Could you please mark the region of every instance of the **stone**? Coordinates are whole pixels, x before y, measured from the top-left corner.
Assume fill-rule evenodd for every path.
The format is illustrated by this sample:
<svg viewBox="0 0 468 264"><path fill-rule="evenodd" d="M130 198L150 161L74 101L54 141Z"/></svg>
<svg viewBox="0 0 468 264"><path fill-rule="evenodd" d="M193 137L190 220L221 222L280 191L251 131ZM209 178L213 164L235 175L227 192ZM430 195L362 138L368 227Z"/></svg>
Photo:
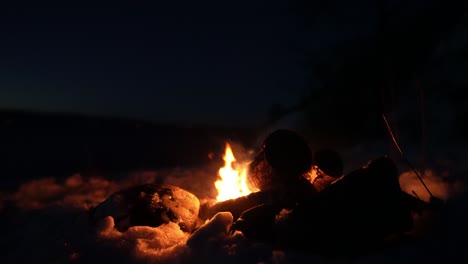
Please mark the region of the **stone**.
<svg viewBox="0 0 468 264"><path fill-rule="evenodd" d="M249 182L256 188L262 191L273 187L274 186L288 184L296 180L311 169L312 163L312 153L306 140L300 135L293 131L285 129L278 129L267 136L254 159L249 165L248 178Z"/></svg>
<svg viewBox="0 0 468 264"><path fill-rule="evenodd" d="M178 224L183 232L192 232L197 224L200 205L199 199L193 194L181 188L172 185L156 184L144 184L119 191L112 194L104 201L90 211L91 222L96 223L100 220L110 216L114 218L115 228L122 232L133 226L145 226L156 227L171 222Z"/></svg>

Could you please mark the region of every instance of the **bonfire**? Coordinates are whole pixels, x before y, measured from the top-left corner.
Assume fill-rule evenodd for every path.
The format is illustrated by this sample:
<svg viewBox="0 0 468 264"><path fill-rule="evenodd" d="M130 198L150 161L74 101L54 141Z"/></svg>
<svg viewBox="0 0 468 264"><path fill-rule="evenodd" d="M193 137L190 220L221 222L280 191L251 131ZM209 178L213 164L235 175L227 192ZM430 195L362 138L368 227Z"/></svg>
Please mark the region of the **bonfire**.
<svg viewBox="0 0 468 264"><path fill-rule="evenodd" d="M398 182L398 172L392 161L385 157L377 159L364 167L354 171L345 177L335 178L332 184L323 191L314 189L314 185L305 177L315 169L323 173L331 170L320 163L312 164L311 154L306 143L290 132L279 131L268 138L253 161L241 163L237 161L230 144L226 143L224 156L224 166L219 169L217 179L213 184L217 192L215 200L201 202L198 197L179 187L166 184L145 184L116 192L91 211L91 220L96 223L111 218L107 225L123 233L146 226L161 230L165 228L178 229L197 238L210 225L220 226L228 234L240 233L253 241L276 244L286 248L293 247L298 249L312 247L318 250L325 251L321 246L325 240L336 245L332 250L356 250L358 246L370 247L385 240L387 236L400 236L412 230L411 210ZM311 229L311 226L329 226L334 229ZM298 175L296 179L291 180L291 175ZM363 238L355 242L357 236Z"/></svg>
<svg viewBox="0 0 468 264"><path fill-rule="evenodd" d="M182 177L167 178L157 183L146 180L159 178L164 172L145 173L143 184L130 181L116 182L92 177L88 179L76 174L69 178L62 184L50 178L24 183L18 192L9 198L19 208L42 212L52 212L38 215L30 214L31 222L40 223L48 228L35 229L48 249L41 248L31 255L13 254L12 262L19 262L23 259L37 258L43 261L86 263L93 263L112 260L117 263L172 263L225 262L233 263L246 262L285 263L300 260L306 262L320 261L319 256L350 254L363 256L373 250L393 250L397 256L401 253L400 247L408 248L408 241L414 241L430 234L438 222L430 221L435 212L428 202L420 200L410 193L418 183L418 178L408 172L401 174L405 179L410 178L415 183L404 188L410 192L402 192L395 180L398 174L390 159L378 158L367 165L341 177L309 200L303 200L298 204L276 203L285 199L296 201L297 193L278 193L262 187L269 186L269 176L289 168L291 173L305 172L300 177L301 186L307 186L320 175L333 172L320 164L309 165L308 154L289 144L272 144L281 147L279 152L263 144L255 157L247 161L237 158L248 156L234 151L230 144L226 143L222 156L224 163L213 170L216 175L207 176L206 171L197 172L187 169ZM412 213L414 223L402 221L407 216L400 206L407 208ZM32 244L37 245L37 238L24 236L25 241L34 241L34 243L24 243L25 250ZM428 187L439 195L433 182L429 182ZM16 220L11 216L7 223L9 227ZM211 193L209 199L199 193ZM5 201L4 208L9 210L9 205ZM284 155L284 151L295 152ZM198 187L190 189L192 183ZM295 171L298 166L303 169ZM30 227L24 230L34 230Z"/></svg>

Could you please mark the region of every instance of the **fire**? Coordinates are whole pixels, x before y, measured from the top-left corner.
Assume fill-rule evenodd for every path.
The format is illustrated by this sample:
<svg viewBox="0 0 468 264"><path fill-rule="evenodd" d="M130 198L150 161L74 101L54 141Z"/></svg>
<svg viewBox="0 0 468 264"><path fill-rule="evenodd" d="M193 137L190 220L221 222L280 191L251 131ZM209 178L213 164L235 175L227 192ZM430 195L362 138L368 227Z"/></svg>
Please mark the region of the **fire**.
<svg viewBox="0 0 468 264"><path fill-rule="evenodd" d="M247 195L253 192L249 187L247 181L247 166L241 166L241 164L236 163L238 171L231 166L236 160L233 153L230 144L226 143L225 153L223 157L225 163L224 167L220 168L218 173L220 178L215 182L215 186L218 192L218 195L216 199L218 202L236 198Z"/></svg>

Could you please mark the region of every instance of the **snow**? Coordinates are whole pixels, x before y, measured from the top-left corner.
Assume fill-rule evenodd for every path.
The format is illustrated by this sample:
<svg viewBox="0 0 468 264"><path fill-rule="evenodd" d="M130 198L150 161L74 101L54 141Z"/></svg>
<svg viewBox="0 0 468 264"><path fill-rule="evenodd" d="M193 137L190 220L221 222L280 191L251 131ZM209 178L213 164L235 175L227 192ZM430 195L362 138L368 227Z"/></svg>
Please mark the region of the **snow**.
<svg viewBox="0 0 468 264"><path fill-rule="evenodd" d="M2 198L0 206L3 231L0 248L1 263L189 263L398 263L452 261L447 257L454 253L460 253L459 257L467 258L467 254L459 251L460 243L452 240L451 250L436 255L434 248L440 243L430 242L416 246L391 248L383 252L356 258L329 258L310 254L306 252L274 250L270 245L250 242L238 231L233 234L227 234L233 222L232 214L225 212L219 213L191 234L183 232L177 224L169 223L155 228L144 226L131 227L126 232L119 232L114 227L114 220L111 216L104 218L94 226L90 224L88 212L91 206L95 206L104 200L113 192L137 184L161 181L165 183L174 184L193 192L203 202L215 196L214 177L207 174L212 170L194 169L183 170L179 168L171 171L157 172L134 173L120 179L112 179L97 177L84 177L78 174L72 175L66 179L46 178L26 181L16 191L0 194ZM436 196L446 199L461 195L464 186L459 182L448 182L443 180L444 176L427 170L424 176L426 183ZM404 171L401 176L401 185L404 190L414 190L425 200L424 193L414 173Z"/></svg>
<svg viewBox="0 0 468 264"><path fill-rule="evenodd" d="M455 179L451 181L448 180L448 175L443 173L441 175L437 174L432 170L427 169L423 172L418 172L418 173L425 184L432 194L434 196L443 200L455 199L459 198L463 195L465 188L464 184L461 179ZM400 174L400 185L403 191L410 194L414 191L418 196L418 197L424 201L429 202L430 196L429 194L419 179L414 171L406 171Z"/></svg>

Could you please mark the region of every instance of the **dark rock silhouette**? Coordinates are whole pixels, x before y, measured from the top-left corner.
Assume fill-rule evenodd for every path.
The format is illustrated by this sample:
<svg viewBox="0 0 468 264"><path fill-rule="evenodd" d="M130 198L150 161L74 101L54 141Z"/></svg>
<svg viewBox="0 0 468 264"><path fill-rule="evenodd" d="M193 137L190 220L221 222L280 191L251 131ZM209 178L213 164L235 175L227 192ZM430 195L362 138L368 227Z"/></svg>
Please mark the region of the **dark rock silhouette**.
<svg viewBox="0 0 468 264"><path fill-rule="evenodd" d="M280 237L283 246L317 250L322 253L360 253L364 250L371 250L381 246L392 236L402 236L405 232L410 231L413 225L410 206L405 202L405 198L398 181L398 172L396 166L392 160L386 157L382 157L371 161L369 164L346 175L341 180L330 186L312 199L299 204L290 214L286 225L282 225Z"/></svg>
<svg viewBox="0 0 468 264"><path fill-rule="evenodd" d="M312 153L305 139L297 133L291 130L284 129L280 129L271 133L264 141L262 147L250 165L248 177L250 182L258 189L263 190L279 187L276 185L287 185L295 182L302 177L303 174L311 169L312 163Z"/></svg>
<svg viewBox="0 0 468 264"><path fill-rule="evenodd" d="M338 152L331 149L320 149L313 153L313 163L325 173L333 177L339 177L343 175L344 164L341 156Z"/></svg>

